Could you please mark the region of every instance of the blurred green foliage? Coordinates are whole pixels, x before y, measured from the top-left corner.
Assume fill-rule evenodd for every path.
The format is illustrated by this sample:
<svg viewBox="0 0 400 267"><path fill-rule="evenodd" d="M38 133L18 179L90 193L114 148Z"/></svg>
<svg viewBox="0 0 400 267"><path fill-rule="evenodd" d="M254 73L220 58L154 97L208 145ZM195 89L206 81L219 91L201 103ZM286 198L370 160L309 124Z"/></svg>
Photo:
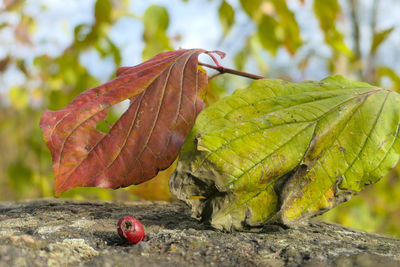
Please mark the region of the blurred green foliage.
<svg viewBox="0 0 400 267"><path fill-rule="evenodd" d="M222 1L220 6L218 10L220 22L224 32L224 35L226 35L230 30L234 23L234 19L235 13L233 8L230 4L225 1Z"/></svg>
<svg viewBox="0 0 400 267"><path fill-rule="evenodd" d="M96 0L92 10L93 22L79 24L74 27L72 42L66 47L59 47L59 54L36 51L46 43L35 41L33 37L39 27L34 16L25 8L28 3L22 0L3 0L0 10L1 17L0 26L0 50L9 51L0 55L0 77L12 71L20 81L10 88L0 89L0 200L6 200L53 196L53 176L51 166L51 157L42 139L42 134L38 126L43 109L60 109L66 105L78 94L88 88L99 85L100 81L79 61L85 54L95 52L99 58L113 62L114 71L121 65L124 48L114 43L110 32L119 22L132 23L132 27L142 26L141 38L143 42L142 59L145 60L160 52L178 48L180 39L169 34L169 25L175 18L171 16L169 6L149 5L142 14L132 14L129 0ZM400 76L391 66L381 65L379 49L397 29L396 27L379 28L378 0L372 0L367 30L372 38L368 49L363 49L360 22L360 0L339 1L335 0L251 0L204 0L203 6L215 4L215 14L220 20L221 40L233 38L238 49L229 56L237 69L290 80L294 78L274 65L269 61L279 59L279 55L287 55L296 69L302 73L314 64L317 52L303 49L309 42L303 38L304 31L292 6L311 6L309 17L319 25L321 40L319 46L328 48L330 56L322 58L329 74L343 74L350 78L366 81L400 91ZM371 231L400 237L400 167L396 167L390 174L375 185L369 187L357 197L324 215L324 219ZM79 188L66 192L62 197L126 200L144 198L169 200L170 196L166 189L168 176L173 170L173 166L153 180L142 185L113 191L93 188ZM211 104L225 94L241 86L232 76L221 76L212 80L206 96L206 104ZM117 119L121 112L114 108L104 125L98 125L101 130L107 131L107 124ZM243 25L243 16L251 27L249 31L234 30ZM33 60L24 53L11 52L10 47L16 47L35 56ZM46 16L47 6L40 7L41 16ZM184 6L192 1L173 1ZM206 29L198 35L208 35ZM59 0L59 9L65 3ZM131 32L119 32L121 36ZM350 30L343 30L347 24Z"/></svg>

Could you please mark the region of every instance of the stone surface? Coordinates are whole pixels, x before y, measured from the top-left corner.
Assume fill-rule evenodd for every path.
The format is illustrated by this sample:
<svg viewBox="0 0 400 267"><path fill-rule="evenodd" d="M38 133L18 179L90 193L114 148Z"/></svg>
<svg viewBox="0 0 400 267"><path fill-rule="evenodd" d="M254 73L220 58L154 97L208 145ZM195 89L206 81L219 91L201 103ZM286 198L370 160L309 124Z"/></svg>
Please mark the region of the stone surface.
<svg viewBox="0 0 400 267"><path fill-rule="evenodd" d="M337 225L314 221L304 227L286 229L278 225L265 226L260 232L244 232L226 233L215 230L190 218L189 209L180 203L156 203L146 202L125 204L104 202L83 202L58 199L48 199L22 202L0 202L0 266L219 266L400 266L400 240L388 238L354 230ZM132 246L125 245L118 236L116 224L119 218L127 215L134 216L140 220L146 229L146 241Z"/></svg>

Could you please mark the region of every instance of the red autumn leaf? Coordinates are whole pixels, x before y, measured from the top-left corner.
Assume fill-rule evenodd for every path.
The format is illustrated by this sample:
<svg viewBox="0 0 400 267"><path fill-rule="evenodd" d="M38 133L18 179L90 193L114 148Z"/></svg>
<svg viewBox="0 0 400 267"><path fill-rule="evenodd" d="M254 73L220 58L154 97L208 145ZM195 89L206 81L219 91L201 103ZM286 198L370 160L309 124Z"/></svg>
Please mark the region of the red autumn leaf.
<svg viewBox="0 0 400 267"><path fill-rule="evenodd" d="M200 97L201 92L207 87L207 74L198 69L198 55L207 51L200 49L182 50L163 53L137 66L120 68L115 79L98 87L89 89L80 94L66 107L58 111L45 111L41 119L40 126L44 132L44 138L53 158L53 167L55 174L55 195L58 196L63 192L78 186L89 186L105 188L117 188L141 183L154 177L161 170L168 168L176 158L180 149L195 121L197 115L203 109L204 104ZM113 126L107 134L97 130L96 125L106 117L109 107L126 99L130 100L129 108Z"/></svg>

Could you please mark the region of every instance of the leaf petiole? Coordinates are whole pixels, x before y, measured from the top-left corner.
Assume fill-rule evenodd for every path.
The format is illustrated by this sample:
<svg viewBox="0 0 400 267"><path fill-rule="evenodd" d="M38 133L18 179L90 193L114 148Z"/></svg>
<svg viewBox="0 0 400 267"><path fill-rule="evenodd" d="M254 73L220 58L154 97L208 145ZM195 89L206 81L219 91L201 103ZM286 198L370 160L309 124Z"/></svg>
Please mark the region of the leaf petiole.
<svg viewBox="0 0 400 267"><path fill-rule="evenodd" d="M222 74L227 73L244 77L257 80L258 79L262 79L267 78L262 76L249 73L229 68L224 67L219 64L216 66L211 65L206 63L200 62L198 62L199 65L213 69L218 71L219 73L210 77L210 79L214 78Z"/></svg>

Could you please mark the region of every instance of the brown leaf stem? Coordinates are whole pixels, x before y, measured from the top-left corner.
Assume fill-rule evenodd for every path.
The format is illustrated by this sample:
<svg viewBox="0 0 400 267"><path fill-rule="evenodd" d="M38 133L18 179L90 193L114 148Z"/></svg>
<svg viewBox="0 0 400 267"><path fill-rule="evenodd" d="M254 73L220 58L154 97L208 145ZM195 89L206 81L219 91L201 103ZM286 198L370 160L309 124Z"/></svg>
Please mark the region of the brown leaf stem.
<svg viewBox="0 0 400 267"><path fill-rule="evenodd" d="M211 68L218 71L220 73L217 75L211 76L210 79L211 79L220 75L221 74L227 73L244 77L257 80L258 79L262 79L267 78L262 76L249 73L229 68L224 67L220 65L218 66L214 66L206 63L200 62L197 63L200 65L206 67Z"/></svg>

